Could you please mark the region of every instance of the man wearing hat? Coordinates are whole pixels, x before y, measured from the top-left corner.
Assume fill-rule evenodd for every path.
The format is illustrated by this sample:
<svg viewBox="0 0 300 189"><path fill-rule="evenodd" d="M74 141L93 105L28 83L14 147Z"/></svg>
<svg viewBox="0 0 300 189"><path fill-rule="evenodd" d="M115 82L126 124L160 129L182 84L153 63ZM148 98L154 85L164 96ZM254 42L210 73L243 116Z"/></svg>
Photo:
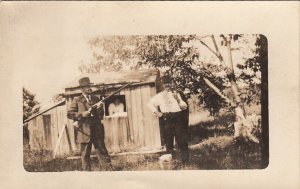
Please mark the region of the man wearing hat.
<svg viewBox="0 0 300 189"><path fill-rule="evenodd" d="M171 78L168 76L161 77L161 82L164 89L163 91L157 94L151 98L148 104L149 109L153 112L154 115L161 118L164 129L164 133L166 146L166 150L168 154L173 154L173 146L174 136L178 146L179 150L180 148L182 163L187 164L189 160L187 138L186 134L182 117L183 113L182 111L187 109L187 103L184 102L178 92L173 90L171 86ZM160 110L159 112L158 107Z"/></svg>
<svg viewBox="0 0 300 189"><path fill-rule="evenodd" d="M82 95L74 98L69 107L67 113L68 118L73 120L78 123L78 131L77 140L80 144L81 151L82 167L83 170L90 171L91 169L90 154L91 154L92 144L93 144L99 160L100 164L103 163L106 170L111 170L111 159L106 148L104 141L104 127L101 121L103 117L104 113L103 106L102 104L97 107L91 108L93 104L96 104L100 99L96 96L92 96L90 86L91 85L90 81L88 77L84 77L79 80L79 86L81 87Z"/></svg>

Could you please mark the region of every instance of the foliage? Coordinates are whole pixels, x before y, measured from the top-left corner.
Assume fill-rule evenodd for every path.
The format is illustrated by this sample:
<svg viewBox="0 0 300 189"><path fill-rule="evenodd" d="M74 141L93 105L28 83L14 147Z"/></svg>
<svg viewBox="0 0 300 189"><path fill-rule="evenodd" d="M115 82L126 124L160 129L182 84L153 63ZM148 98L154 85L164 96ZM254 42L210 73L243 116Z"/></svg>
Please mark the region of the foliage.
<svg viewBox="0 0 300 189"><path fill-rule="evenodd" d="M237 67L241 70L242 70L241 74L237 78L239 82L247 83L247 87L241 89L243 98L246 104L256 103L260 103L261 89L261 68L262 64L267 64L267 39L263 36L258 34L255 43L255 49L253 49L254 56L250 58L247 59L244 64L238 64Z"/></svg>
<svg viewBox="0 0 300 189"><path fill-rule="evenodd" d="M136 48L145 38L138 36L107 36L105 37L97 37L90 40L88 42L93 52L93 60L90 64L86 65L87 64L82 63L79 68L81 72L90 73L98 73L101 71L118 71L126 69L135 69L138 63L137 57Z"/></svg>
<svg viewBox="0 0 300 189"><path fill-rule="evenodd" d="M208 63L204 68L203 64L198 59L200 55L196 47L190 44L198 37L194 35L179 35L175 36L169 35L171 36L148 36L145 45L139 48L141 60L140 64L147 64L165 71L164 74L172 77L177 89L183 91L188 91L186 95L197 94L204 105L206 107L213 112L218 111L222 105L222 99L211 90L202 80L203 77L209 78L218 88L224 89L222 81L223 79L214 75L215 71L218 67Z"/></svg>
<svg viewBox="0 0 300 189"><path fill-rule="evenodd" d="M32 115L38 113L40 109L39 102L35 100L35 95L33 94L29 91L23 87L23 121L27 119Z"/></svg>
<svg viewBox="0 0 300 189"><path fill-rule="evenodd" d="M23 87L23 121L27 119L34 114L38 113L40 109L39 102L38 103L35 99L35 95L33 94L29 91ZM23 143L24 145L28 145L29 143L29 134L28 125L27 123L24 127L23 125Z"/></svg>
<svg viewBox="0 0 300 189"><path fill-rule="evenodd" d="M98 73L102 71L114 71L145 68L157 68L165 74L172 77L177 89L185 92L188 98L191 95L197 95L203 105L213 114L217 113L221 108L227 106L221 97L205 84L202 78L204 77L208 79L221 91L228 91L229 82L227 73L228 69L217 60L221 58L220 54L212 54L202 53L199 47L199 41L203 42L200 36L194 35L154 35L152 36L115 36L95 37L88 42L93 52L93 61L89 64L82 64L79 69L83 72L94 73ZM238 65L239 72L237 81L247 87L240 87L244 95L240 96L248 103L252 103L259 95L260 80L259 71L260 59L264 52L260 50L263 46L258 35L255 49L250 49L255 51L255 56L249 57ZM248 48L247 44L251 44L253 41L247 41L247 38L242 35L220 35L217 42L222 47L226 46L230 42L233 47L232 49L241 52ZM205 61L203 57L210 57L215 56L209 61ZM249 76L250 71L252 75Z"/></svg>

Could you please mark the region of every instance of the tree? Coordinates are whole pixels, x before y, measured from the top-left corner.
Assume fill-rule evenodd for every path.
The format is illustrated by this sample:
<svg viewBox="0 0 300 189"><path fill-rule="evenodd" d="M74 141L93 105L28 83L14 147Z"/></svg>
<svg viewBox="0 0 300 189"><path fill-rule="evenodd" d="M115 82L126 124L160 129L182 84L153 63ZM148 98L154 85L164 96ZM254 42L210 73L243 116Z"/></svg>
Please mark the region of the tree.
<svg viewBox="0 0 300 189"><path fill-rule="evenodd" d="M235 131L234 136L236 138L240 138L253 141L254 142L259 143L259 141L253 134L253 130L254 132L256 126L252 120L251 116L248 117L245 112L244 107L242 103L238 87L237 88L236 76L234 70L232 55L232 48L231 43L238 40L242 35L230 35L226 36L222 35L220 37L222 38L221 45L227 46L228 60L227 65L224 61L224 59L218 48L216 41L213 35L211 37L213 41L214 47L215 45L215 50L212 49L202 41L199 41L208 48L211 52L217 56L221 64L225 65L226 69L226 75L229 80L233 97L233 104L231 104L234 108L235 117L234 130ZM260 70L256 68L259 67L259 61L255 61L255 57L246 61L246 67L251 69L250 71L256 72ZM241 75L247 75L251 80L248 80L248 84L253 82L250 74L244 74L244 71ZM241 65L240 68L244 68ZM251 88L253 88L253 84Z"/></svg>
<svg viewBox="0 0 300 189"><path fill-rule="evenodd" d="M150 67L159 69L172 77L177 89L189 92L185 95L196 94L208 110L214 114L222 107L231 106L242 110L242 114L245 118L244 103L251 103L260 98L253 98L260 95L259 85L260 85L259 59L261 56L259 49L260 48L257 40L255 44L247 38L250 36L228 34L230 35L221 35L216 38L214 35L201 36L195 35L178 35L134 36L121 36L97 37L89 41L89 43L93 49L99 49L93 53L95 60L92 64L81 66L81 72L99 72L102 70L111 70L138 69L144 67ZM252 51L250 57L246 57L243 61L236 65L233 60L234 51L241 55L247 49ZM223 92L230 88L231 98ZM260 35L250 37L252 39L259 39ZM207 53L200 47L205 47Z"/></svg>
<svg viewBox="0 0 300 189"><path fill-rule="evenodd" d="M212 97L212 90L204 84L206 83L199 78L205 76L222 89L221 78L215 77L212 73L214 67L212 66L208 68L198 61L199 53L196 47L189 43L196 40L196 35L174 35L167 36L160 35L156 36L120 36L98 37L90 40L89 43L94 51L94 61L88 65L84 64L79 67L82 72L94 73L98 73L102 70L109 71L117 71L126 69L153 68L157 68L165 72L165 74L170 75L175 82L178 89L184 91L190 91L188 95L198 93L200 98L207 103L204 104L208 107L213 106L214 109L219 109L222 100L217 94L215 97L215 101L219 102L212 105L211 101L208 97ZM192 66L198 65L196 69Z"/></svg>
<svg viewBox="0 0 300 189"><path fill-rule="evenodd" d="M145 38L142 36L107 36L103 37L98 37L90 39L88 42L93 52L93 58L92 62L88 64L82 63L78 69L83 73L98 73L102 71L118 71L126 69L136 69L138 64L139 58L137 54L137 47L141 47L142 43Z"/></svg>
<svg viewBox="0 0 300 189"><path fill-rule="evenodd" d="M238 67L244 71L239 75L238 80L241 81L241 80L248 84L248 89L247 93L243 93L245 94L244 98L246 103L248 104L253 103L259 103L260 101L261 95L262 81L261 83L262 77L262 70L267 63L267 39L263 36L262 35L258 35L255 42L256 49L255 47L254 52L255 56L246 60L244 65L239 64ZM264 75L266 74L268 73L264 73Z"/></svg>
<svg viewBox="0 0 300 189"><path fill-rule="evenodd" d="M35 95L33 94L29 91L23 87L23 122L31 116L39 112L40 106L39 107L39 102L35 100ZM28 145L29 139L29 131L26 123L24 126L23 124L23 143L24 145Z"/></svg>
<svg viewBox="0 0 300 189"><path fill-rule="evenodd" d="M39 112L40 109L39 102L35 100L35 95L33 94L29 91L23 87L23 121L27 119L31 116Z"/></svg>

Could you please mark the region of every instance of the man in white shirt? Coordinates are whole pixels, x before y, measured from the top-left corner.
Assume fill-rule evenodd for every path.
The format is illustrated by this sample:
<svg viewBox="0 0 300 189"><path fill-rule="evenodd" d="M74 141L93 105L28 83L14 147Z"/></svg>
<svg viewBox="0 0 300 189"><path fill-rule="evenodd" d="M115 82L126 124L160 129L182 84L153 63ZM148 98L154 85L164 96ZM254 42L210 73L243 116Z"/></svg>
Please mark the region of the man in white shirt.
<svg viewBox="0 0 300 189"><path fill-rule="evenodd" d="M167 153L173 154L173 146L174 136L177 143L181 153L182 163L185 164L189 162L188 150L187 141L186 132L184 132L184 126L182 116L182 111L187 109L187 105L182 99L179 93L175 91L172 91L171 84L171 78L167 76L162 76L161 80L164 90L151 98L148 104L148 108L152 111L155 116L162 118L162 125L164 126L165 140ZM160 112L158 109L159 106Z"/></svg>
<svg viewBox="0 0 300 189"><path fill-rule="evenodd" d="M124 112L124 104L120 102L121 101L117 98L116 98L113 103L109 104L109 105L108 109L109 113L110 116L115 115L119 113Z"/></svg>

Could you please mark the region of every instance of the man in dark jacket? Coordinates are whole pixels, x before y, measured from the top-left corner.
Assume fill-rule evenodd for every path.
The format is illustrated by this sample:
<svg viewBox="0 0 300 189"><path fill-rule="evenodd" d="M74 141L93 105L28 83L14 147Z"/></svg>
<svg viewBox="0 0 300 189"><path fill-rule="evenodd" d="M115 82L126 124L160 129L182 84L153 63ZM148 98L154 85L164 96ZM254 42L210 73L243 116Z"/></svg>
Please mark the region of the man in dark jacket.
<svg viewBox="0 0 300 189"><path fill-rule="evenodd" d="M97 107L90 108L99 101L99 97L91 95L90 91L90 87L91 83L88 77L84 77L79 80L79 86L81 87L82 95L74 98L69 107L67 115L69 119L74 120L78 125L78 131L77 140L80 144L81 152L82 166L83 170L91 171L90 153L91 155L92 144L93 144L99 160L100 164L103 163L106 170L112 170L111 163L111 159L106 148L104 141L104 127L101 121L103 117L104 113L103 106L102 104Z"/></svg>

